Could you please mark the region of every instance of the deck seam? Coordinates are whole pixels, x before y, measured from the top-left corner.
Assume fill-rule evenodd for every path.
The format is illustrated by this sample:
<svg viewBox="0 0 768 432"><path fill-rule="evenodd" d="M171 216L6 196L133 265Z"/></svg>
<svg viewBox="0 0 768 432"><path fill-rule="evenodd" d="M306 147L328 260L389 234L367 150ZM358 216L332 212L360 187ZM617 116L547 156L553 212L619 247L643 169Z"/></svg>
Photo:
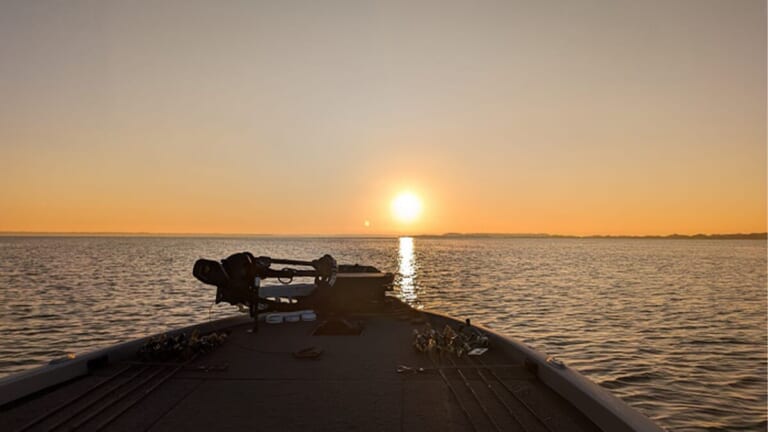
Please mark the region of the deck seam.
<svg viewBox="0 0 768 432"><path fill-rule="evenodd" d="M163 419L172 411L192 394L200 388L207 380L205 379L199 379L197 384L174 403L167 409L160 414L151 424L144 429L145 431L149 431L158 423Z"/></svg>

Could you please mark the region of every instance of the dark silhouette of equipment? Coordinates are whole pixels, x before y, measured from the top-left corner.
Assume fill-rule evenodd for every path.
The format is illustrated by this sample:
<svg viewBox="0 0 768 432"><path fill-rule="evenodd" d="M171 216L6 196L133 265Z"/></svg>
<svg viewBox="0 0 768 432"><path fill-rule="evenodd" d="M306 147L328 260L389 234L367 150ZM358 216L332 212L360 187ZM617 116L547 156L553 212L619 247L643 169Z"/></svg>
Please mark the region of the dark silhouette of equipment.
<svg viewBox="0 0 768 432"><path fill-rule="evenodd" d="M259 312L313 309L320 313L330 313L372 310L384 303L386 290L391 290L394 275L390 273L381 273L375 267L356 265L339 265L330 254L311 261L280 259L263 256L256 257L248 251L231 255L220 262L206 259L199 259L194 264L193 275L204 283L217 286L216 303L225 302L235 305L247 306L256 323ZM295 278L314 278L314 285L304 284L291 285ZM262 284L269 279L276 279L280 284L268 286ZM297 294L296 288L309 288L305 294ZM293 266L302 268L272 268L273 265ZM273 294L260 296L260 288Z"/></svg>

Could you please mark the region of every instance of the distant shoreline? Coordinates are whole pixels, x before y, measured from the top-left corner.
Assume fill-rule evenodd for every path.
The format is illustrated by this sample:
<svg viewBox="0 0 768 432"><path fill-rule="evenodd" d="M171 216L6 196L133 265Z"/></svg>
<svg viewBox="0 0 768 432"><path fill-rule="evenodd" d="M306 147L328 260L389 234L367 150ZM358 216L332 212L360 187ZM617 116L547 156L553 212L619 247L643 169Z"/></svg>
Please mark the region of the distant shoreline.
<svg viewBox="0 0 768 432"><path fill-rule="evenodd" d="M652 239L682 239L705 240L761 240L768 239L768 233L743 233L721 234L705 234L683 235L679 234L661 235L586 235L582 236L574 235L542 234L515 234L493 233L448 233L440 235L425 235L413 236L420 238L510 238L533 239L537 238L544 239Z"/></svg>
<svg viewBox="0 0 768 432"><path fill-rule="evenodd" d="M336 239L383 239L405 237L410 237L426 239L569 239L640 239L705 240L768 240L768 232L758 233L703 234L685 235L678 234L662 235L566 235L539 233L455 233L433 234L403 235L392 234L388 235L328 235L306 234L295 235L281 234L248 234L244 233L234 234L200 233L132 233L110 232L0 232L0 237L151 237L184 238L254 238L277 239L323 238Z"/></svg>

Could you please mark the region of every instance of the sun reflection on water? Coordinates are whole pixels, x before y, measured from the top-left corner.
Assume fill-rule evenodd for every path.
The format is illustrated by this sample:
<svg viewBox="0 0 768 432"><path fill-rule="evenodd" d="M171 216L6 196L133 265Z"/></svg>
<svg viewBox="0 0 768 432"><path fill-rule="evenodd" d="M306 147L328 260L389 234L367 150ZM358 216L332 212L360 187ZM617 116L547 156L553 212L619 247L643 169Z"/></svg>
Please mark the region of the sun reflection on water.
<svg viewBox="0 0 768 432"><path fill-rule="evenodd" d="M399 240L399 251L398 282L401 299L407 303L420 309L422 306L419 302L415 278L416 274L416 267L413 238L409 237L401 237Z"/></svg>

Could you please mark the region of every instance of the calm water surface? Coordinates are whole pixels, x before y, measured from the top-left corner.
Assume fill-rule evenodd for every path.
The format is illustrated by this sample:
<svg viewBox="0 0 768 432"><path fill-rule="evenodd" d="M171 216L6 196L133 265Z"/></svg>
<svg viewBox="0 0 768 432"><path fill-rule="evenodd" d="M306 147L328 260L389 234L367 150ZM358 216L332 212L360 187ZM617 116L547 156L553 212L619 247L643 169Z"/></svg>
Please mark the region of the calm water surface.
<svg viewBox="0 0 768 432"><path fill-rule="evenodd" d="M289 258L313 259L330 252L341 262L370 264L397 274L398 295L417 306L476 321L560 358L670 430L766 430L766 241L554 239L269 239L0 237L0 376L27 369L72 352L80 353L145 335L235 313L231 306L212 306L214 289L195 281L191 275L192 262L200 257L221 258L238 251Z"/></svg>

